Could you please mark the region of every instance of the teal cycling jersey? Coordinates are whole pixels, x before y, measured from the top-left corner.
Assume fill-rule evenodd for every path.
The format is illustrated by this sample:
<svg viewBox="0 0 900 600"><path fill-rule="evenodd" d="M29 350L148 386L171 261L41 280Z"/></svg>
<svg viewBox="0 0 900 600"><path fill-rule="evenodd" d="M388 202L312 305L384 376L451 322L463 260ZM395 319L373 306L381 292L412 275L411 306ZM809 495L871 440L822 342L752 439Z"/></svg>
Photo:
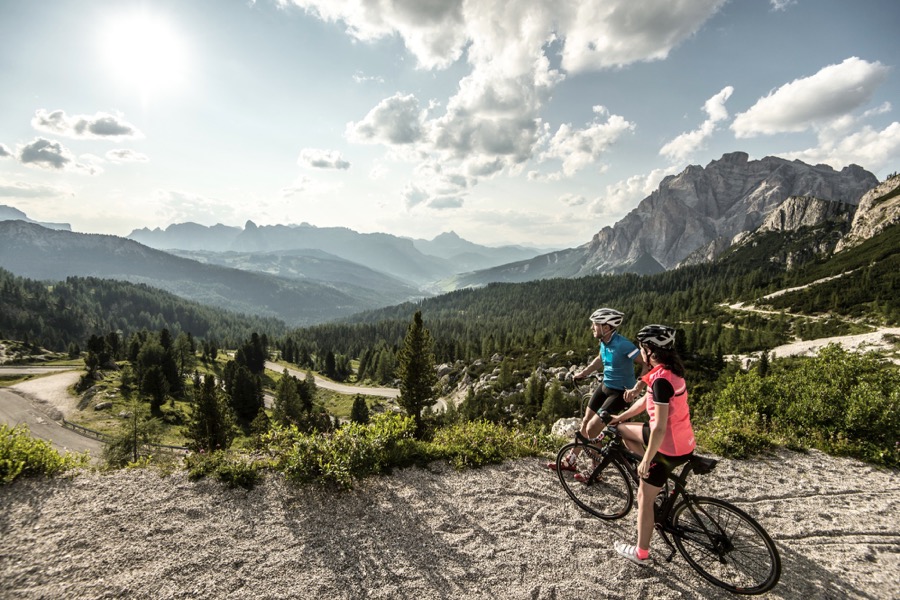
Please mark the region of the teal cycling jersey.
<svg viewBox="0 0 900 600"><path fill-rule="evenodd" d="M636 383L634 371L634 361L640 351L631 341L615 332L607 343L600 342L600 354L603 364L603 382L609 388L623 390L634 387Z"/></svg>

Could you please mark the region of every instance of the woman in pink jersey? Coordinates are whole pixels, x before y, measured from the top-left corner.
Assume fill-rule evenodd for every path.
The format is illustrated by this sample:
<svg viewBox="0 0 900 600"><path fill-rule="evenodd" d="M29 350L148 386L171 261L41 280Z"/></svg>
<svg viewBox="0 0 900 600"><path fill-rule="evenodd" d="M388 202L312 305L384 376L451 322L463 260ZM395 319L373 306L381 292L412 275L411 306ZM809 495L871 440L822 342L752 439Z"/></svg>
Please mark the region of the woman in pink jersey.
<svg viewBox="0 0 900 600"><path fill-rule="evenodd" d="M646 394L625 411L611 420L609 425L617 425L624 441L630 450L644 456L637 469L641 480L638 492L637 545L616 542L615 549L622 556L644 567L650 562L649 553L650 542L654 528L654 501L672 470L689 460L695 447L695 442L690 420L683 364L674 348L675 329L664 325L647 325L637 334L642 357L651 368L634 387L634 391L648 390ZM645 411L649 414L649 423L624 422Z"/></svg>

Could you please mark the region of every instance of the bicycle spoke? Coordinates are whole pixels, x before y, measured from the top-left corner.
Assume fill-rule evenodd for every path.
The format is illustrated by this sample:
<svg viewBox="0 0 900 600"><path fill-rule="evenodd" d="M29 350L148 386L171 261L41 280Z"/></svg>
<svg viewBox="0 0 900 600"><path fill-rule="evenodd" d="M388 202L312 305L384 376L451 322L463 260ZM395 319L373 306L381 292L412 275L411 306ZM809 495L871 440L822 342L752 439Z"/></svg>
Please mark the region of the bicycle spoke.
<svg viewBox="0 0 900 600"><path fill-rule="evenodd" d="M750 517L738 509L722 501L708 498L695 498L676 507L673 520L676 527L675 542L680 552L697 571L711 582L731 591L748 594L762 593L774 586L780 575L780 559L772 541L761 527Z"/></svg>
<svg viewBox="0 0 900 600"><path fill-rule="evenodd" d="M580 508L602 519L617 519L627 514L633 503L633 494L622 468L605 455L602 449L596 446L572 443L562 448L558 456L557 465L571 451L577 448L577 455L574 472L558 468L557 471L560 481L567 493Z"/></svg>

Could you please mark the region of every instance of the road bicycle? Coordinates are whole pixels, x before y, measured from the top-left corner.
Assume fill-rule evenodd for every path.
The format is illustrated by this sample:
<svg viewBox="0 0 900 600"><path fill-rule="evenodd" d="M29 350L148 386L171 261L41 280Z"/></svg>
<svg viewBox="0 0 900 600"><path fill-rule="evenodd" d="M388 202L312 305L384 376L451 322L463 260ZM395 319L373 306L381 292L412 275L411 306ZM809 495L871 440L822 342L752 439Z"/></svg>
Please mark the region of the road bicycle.
<svg viewBox="0 0 900 600"><path fill-rule="evenodd" d="M670 562L678 551L700 575L710 582L733 593L751 595L764 593L776 585L781 575L781 560L775 544L761 525L744 511L723 500L695 495L686 490L685 484L689 474L705 475L715 468L718 460L695 455L681 469L677 476L673 471L654 504L655 528L671 551L665 562ZM627 515L633 507L639 482L637 467L643 457L632 452L626 447L616 426L607 426L599 437L589 440L577 432L575 440L562 447L557 456L557 473L564 490L578 506L593 515L605 520L619 519ZM563 468L563 463L575 448L579 448L576 458L575 471Z"/></svg>

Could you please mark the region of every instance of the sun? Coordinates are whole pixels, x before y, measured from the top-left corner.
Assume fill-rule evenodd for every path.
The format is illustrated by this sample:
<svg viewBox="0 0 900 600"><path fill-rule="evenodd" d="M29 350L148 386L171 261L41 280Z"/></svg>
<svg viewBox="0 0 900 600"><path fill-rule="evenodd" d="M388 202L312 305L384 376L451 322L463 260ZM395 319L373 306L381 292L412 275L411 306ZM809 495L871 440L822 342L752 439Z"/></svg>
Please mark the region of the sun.
<svg viewBox="0 0 900 600"><path fill-rule="evenodd" d="M164 17L143 11L114 16L104 23L100 38L100 50L103 62L111 77L120 85L137 91L144 100L176 89L186 82L188 51L183 36Z"/></svg>

